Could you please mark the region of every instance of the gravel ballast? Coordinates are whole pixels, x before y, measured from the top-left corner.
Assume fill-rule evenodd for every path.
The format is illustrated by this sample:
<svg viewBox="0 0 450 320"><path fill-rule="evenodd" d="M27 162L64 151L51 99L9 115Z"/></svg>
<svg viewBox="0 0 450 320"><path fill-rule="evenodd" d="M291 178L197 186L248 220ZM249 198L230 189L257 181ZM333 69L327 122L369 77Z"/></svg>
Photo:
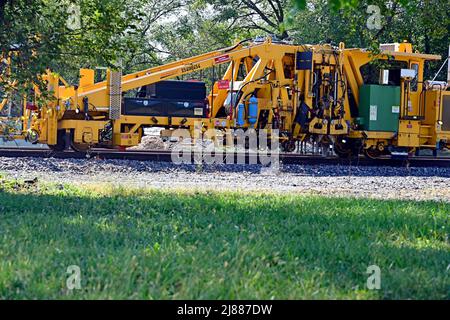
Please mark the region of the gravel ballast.
<svg viewBox="0 0 450 320"><path fill-rule="evenodd" d="M325 195L330 196L347 196L386 199L429 200L450 202L450 168L359 167L322 165L284 165L277 171L257 165L177 165L172 163L143 161L119 160L32 158L12 158L0 157L0 173L12 179L26 180L36 178L43 182L83 185L96 184L106 184L116 186L148 187L159 189L254 191Z"/></svg>

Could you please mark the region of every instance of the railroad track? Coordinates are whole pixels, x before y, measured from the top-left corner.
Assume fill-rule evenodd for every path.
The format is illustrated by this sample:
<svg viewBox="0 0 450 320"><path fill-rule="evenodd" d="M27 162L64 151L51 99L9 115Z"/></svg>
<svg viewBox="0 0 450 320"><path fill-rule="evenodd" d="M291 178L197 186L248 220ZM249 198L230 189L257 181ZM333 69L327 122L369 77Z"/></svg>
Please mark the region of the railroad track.
<svg viewBox="0 0 450 320"><path fill-rule="evenodd" d="M172 162L172 151L147 151L135 150L123 151L107 149L93 149L87 154L83 152L68 151L62 152L55 152L48 149L28 148L0 148L0 157L33 157L44 158L73 159L84 159L88 158L101 159L115 159L128 160L151 161ZM337 157L330 157L307 155L303 155L291 153L279 153L279 159L284 164L312 165L310 164L331 165L360 166L383 166L406 167L450 167L450 157L444 157L438 158L421 156L405 159L392 159L387 157L374 160L363 157L356 159L341 159ZM260 163L260 158L254 153L233 153L223 155L224 161L228 156L230 163L240 163L249 164ZM197 156L191 156L190 162L194 163L202 158Z"/></svg>

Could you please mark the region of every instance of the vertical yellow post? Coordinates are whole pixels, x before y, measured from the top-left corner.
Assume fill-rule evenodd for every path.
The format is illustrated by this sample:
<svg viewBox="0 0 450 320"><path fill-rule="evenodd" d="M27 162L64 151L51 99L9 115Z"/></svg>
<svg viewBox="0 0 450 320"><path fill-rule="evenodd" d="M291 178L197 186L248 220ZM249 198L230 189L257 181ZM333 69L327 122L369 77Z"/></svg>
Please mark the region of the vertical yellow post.
<svg viewBox="0 0 450 320"><path fill-rule="evenodd" d="M47 71L48 77L48 91L54 95L54 99L48 103L48 107L46 119L47 119L47 144L52 145L57 144L57 114L56 107L58 103L59 99L58 88L59 81L58 77L52 74L51 71Z"/></svg>
<svg viewBox="0 0 450 320"><path fill-rule="evenodd" d="M27 103L27 96L25 95L23 96L22 113L22 130L24 131L28 130L28 118L29 120L28 112L27 107L26 109Z"/></svg>

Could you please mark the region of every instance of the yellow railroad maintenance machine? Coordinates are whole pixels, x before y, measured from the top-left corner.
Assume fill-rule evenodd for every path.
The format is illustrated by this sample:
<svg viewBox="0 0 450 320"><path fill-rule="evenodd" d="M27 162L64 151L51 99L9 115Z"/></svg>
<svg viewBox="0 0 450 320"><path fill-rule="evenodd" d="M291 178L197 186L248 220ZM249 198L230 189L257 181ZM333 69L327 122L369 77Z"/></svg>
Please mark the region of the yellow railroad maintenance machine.
<svg viewBox="0 0 450 320"><path fill-rule="evenodd" d="M203 130L211 129L229 132L238 129L271 132L278 129L282 150L292 152L299 141L312 141L319 146L332 147L338 156L347 157L363 153L370 157L383 155L410 154L422 149L438 150L450 147L450 93L447 82L423 81L425 61L442 59L436 55L414 53L409 42L381 45L381 53L373 54L367 50L346 48L342 42L338 48L329 44L311 45L294 45L273 40L269 37L249 42L241 42L232 47L215 51L123 76L120 71L107 70L106 81L94 82L94 70L81 68L78 86L69 85L60 77L50 71L43 76L54 99L40 105L37 101L38 89L23 99L23 113L20 118L22 131L14 138L23 138L32 143L43 143L55 150L64 150L70 146L76 150L87 150L93 147L124 148L139 144L146 127L162 127L162 136L170 136L177 128L187 128L191 132L199 123ZM171 80L211 67L215 75L220 65L226 65L225 72L215 78L208 94L205 82ZM9 103L6 97L0 104L0 111Z"/></svg>

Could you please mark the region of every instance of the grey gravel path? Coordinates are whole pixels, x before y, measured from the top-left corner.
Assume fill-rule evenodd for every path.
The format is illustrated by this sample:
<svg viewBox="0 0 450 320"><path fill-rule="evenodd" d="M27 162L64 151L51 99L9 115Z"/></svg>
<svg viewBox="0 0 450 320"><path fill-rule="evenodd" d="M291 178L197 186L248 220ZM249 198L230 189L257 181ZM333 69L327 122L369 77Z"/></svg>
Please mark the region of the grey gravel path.
<svg viewBox="0 0 450 320"><path fill-rule="evenodd" d="M32 179L37 177L40 181L81 185L92 184L109 184L117 186L121 185L162 189L222 190L256 191L307 194L317 194L333 196L348 196L387 199L432 200L450 202L450 168L404 168L382 167L363 167L298 165L284 166L277 172L257 165L205 165L200 168L194 165L177 165L169 163L120 160L72 159L11 158L0 157L0 173L12 178L23 179Z"/></svg>

